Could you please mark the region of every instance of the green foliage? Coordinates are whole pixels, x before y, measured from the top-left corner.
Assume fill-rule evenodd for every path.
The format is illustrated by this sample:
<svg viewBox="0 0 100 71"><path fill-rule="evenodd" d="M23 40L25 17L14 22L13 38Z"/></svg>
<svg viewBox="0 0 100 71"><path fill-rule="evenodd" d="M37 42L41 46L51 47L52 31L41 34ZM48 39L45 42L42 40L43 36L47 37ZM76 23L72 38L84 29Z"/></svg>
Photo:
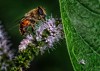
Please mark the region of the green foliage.
<svg viewBox="0 0 100 71"><path fill-rule="evenodd" d="M63 22L64 30L66 38L68 51L70 56L71 61L73 65L75 71L99 71L100 69L100 31L99 33L100 29L100 8L98 0L90 0L92 1L88 0L60 0L60 6L61 14Z"/></svg>

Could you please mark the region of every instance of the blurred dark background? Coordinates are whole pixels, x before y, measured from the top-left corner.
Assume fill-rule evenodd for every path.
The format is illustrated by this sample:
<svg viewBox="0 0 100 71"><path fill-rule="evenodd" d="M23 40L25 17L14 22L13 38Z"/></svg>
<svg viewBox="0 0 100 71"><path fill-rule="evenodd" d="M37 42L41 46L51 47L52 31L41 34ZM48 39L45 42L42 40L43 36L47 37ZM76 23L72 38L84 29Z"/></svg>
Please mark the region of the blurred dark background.
<svg viewBox="0 0 100 71"><path fill-rule="evenodd" d="M41 6L45 8L47 12L48 17L51 16L52 13L53 17L57 17L60 18L59 0L0 0L0 20L2 21L5 28L8 33L8 34L11 38L11 40L13 44L12 48L15 49L17 49L20 42L23 38L20 34L19 31L19 23L18 23L22 17L23 17L25 13L32 9L38 7L36 6ZM44 54L42 55L40 55L34 59L31 63L30 69L27 71L73 71L72 66L70 61L65 42L65 40L60 40L62 41L53 48L55 48L52 52L51 49L49 54L48 51Z"/></svg>

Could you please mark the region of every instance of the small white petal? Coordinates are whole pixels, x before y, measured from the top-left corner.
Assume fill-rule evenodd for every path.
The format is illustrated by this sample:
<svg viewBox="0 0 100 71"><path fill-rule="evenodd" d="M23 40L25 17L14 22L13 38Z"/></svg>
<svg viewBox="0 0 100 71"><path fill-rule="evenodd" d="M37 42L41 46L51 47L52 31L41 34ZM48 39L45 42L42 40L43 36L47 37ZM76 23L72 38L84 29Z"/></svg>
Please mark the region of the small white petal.
<svg viewBox="0 0 100 71"><path fill-rule="evenodd" d="M33 40L33 36L31 35L27 35L26 38L30 40Z"/></svg>

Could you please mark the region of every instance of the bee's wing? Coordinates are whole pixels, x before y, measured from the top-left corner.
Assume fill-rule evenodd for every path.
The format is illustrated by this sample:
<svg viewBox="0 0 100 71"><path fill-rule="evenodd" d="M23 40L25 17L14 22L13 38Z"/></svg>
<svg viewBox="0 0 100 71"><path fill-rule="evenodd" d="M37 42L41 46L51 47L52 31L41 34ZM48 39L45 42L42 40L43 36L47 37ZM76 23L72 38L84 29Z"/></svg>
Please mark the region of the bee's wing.
<svg viewBox="0 0 100 71"><path fill-rule="evenodd" d="M23 17L21 17L21 18L14 21L12 23L16 25L11 26L8 30L11 30L17 27L18 27L20 22ZM15 23L16 23L17 24L15 24Z"/></svg>
<svg viewBox="0 0 100 71"><path fill-rule="evenodd" d="M9 30L11 30L17 27L18 26L20 25L18 24L15 25L8 29Z"/></svg>

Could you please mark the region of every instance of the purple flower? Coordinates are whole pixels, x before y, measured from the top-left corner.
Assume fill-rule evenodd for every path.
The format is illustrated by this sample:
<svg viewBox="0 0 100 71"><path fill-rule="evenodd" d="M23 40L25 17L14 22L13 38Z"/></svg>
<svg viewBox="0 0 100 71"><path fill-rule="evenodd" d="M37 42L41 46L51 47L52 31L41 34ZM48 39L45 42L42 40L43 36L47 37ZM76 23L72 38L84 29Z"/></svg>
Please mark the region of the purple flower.
<svg viewBox="0 0 100 71"><path fill-rule="evenodd" d="M29 43L32 43L33 37L33 36L29 34L30 35L25 36L27 37L21 41L19 47L19 51L22 51L26 49Z"/></svg>
<svg viewBox="0 0 100 71"><path fill-rule="evenodd" d="M2 25L1 26L1 21L0 24L0 61L2 60L4 61L0 62L0 63L1 69L0 70L4 70L5 71L7 70L7 66L9 66L9 64L7 62L11 61L13 57L14 53L12 52L10 48L11 46L12 45L7 36L7 32L6 34L5 32ZM6 59L2 57L6 56L7 58Z"/></svg>
<svg viewBox="0 0 100 71"><path fill-rule="evenodd" d="M35 34L33 36L30 34L26 36L26 38L21 41L19 46L19 50L22 51L26 49L29 43L32 43L32 44L36 45L37 48L39 48L41 53L44 53L44 51L50 48L53 48L53 46L55 42L59 42L59 40L63 38L62 34L63 36L63 30L62 23L61 22L57 24L56 22L58 21L54 18L49 18L51 19L47 19L47 21L43 22L39 22L39 26L35 26L35 31L34 32ZM33 43L32 40L35 41L32 39L35 39L36 43L35 42Z"/></svg>
<svg viewBox="0 0 100 71"><path fill-rule="evenodd" d="M55 42L58 42L60 39L62 39L63 37L62 35L63 35L63 27L62 27L62 24L60 23L58 25L56 24L56 19L53 18L48 19L46 22L42 23L42 25L39 26L39 28L36 30L36 40L40 42L41 41L41 42L44 42L45 43L44 46L42 45L42 46L40 46L40 50L42 54L44 52L44 50L47 50L48 48L52 48ZM44 33L44 32L47 32L47 33ZM46 35L46 36L43 36L43 35ZM50 33L48 34L48 33Z"/></svg>
<svg viewBox="0 0 100 71"><path fill-rule="evenodd" d="M30 34L26 36L27 39L32 40L33 40L33 36Z"/></svg>

